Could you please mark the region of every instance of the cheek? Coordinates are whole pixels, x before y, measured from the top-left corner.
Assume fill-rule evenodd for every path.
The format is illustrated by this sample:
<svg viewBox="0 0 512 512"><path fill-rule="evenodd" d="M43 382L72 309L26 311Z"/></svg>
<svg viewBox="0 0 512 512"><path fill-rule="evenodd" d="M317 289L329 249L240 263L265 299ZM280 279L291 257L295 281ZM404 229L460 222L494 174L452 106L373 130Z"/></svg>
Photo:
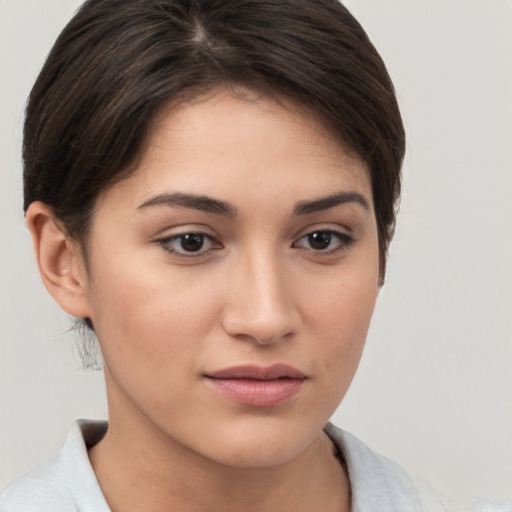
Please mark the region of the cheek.
<svg viewBox="0 0 512 512"><path fill-rule="evenodd" d="M209 331L217 316L217 307L215 299L204 290L214 285L197 276L184 272L172 272L166 265L140 265L136 258L123 260L113 258L99 266L94 274L93 321L106 359L111 354L120 364L128 364L136 358L138 368L145 362L156 366L169 359L178 360L199 347Z"/></svg>
<svg viewBox="0 0 512 512"><path fill-rule="evenodd" d="M105 362L110 374L110 394L114 393L119 400L126 396L136 403L150 415L157 411L179 410L188 405L189 388L197 384L194 380L200 366L205 344L218 317L218 308L215 299L205 291L212 283L174 272L165 266L142 268L125 260L123 264L103 265L95 277L98 283L95 294L96 316L93 320Z"/></svg>
<svg viewBox="0 0 512 512"><path fill-rule="evenodd" d="M378 258L370 258L366 261L362 260L359 264L340 268L338 272L334 272L303 277L301 285L301 293L304 298L302 314L308 324L314 325L318 332L328 332L330 338L343 340L347 343L358 342L362 335L364 339L372 315L378 293Z"/></svg>
<svg viewBox="0 0 512 512"><path fill-rule="evenodd" d="M360 360L378 293L378 259L373 262L369 261L367 265L361 265L357 268L351 268L350 272L341 272L336 276L332 276L313 286L305 286L310 290L304 303L303 312L304 325L308 326L309 337L317 339L315 350L319 357L323 368L326 386L338 388L342 394L337 398L341 399L353 377Z"/></svg>

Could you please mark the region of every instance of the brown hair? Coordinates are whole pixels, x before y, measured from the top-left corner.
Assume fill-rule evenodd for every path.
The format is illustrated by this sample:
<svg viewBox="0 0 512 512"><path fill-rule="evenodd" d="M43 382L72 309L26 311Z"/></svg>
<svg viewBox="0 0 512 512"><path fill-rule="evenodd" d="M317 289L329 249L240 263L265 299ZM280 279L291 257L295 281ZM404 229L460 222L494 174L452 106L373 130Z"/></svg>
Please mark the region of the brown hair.
<svg viewBox="0 0 512 512"><path fill-rule="evenodd" d="M39 200L51 206L70 236L84 243L97 196L109 184L126 175L140 153L151 122L163 104L216 88L237 85L266 94L288 97L316 113L336 135L367 163L370 170L380 247L381 281L384 277L387 247L392 236L400 187L400 171L405 149L405 135L392 84L382 60L358 22L337 0L87 0L59 36L31 92L27 107L23 143L25 211L31 202Z"/></svg>

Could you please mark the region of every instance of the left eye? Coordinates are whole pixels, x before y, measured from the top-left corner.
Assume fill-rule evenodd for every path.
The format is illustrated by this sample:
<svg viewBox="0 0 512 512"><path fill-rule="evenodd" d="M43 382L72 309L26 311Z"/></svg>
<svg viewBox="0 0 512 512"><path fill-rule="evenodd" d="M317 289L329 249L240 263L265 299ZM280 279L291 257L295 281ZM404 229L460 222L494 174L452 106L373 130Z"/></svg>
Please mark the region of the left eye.
<svg viewBox="0 0 512 512"><path fill-rule="evenodd" d="M316 251L330 252L345 248L353 242L353 238L345 233L329 230L319 230L307 234L300 238L295 245L304 248Z"/></svg>
<svg viewBox="0 0 512 512"><path fill-rule="evenodd" d="M184 255L191 254L201 254L206 252L214 247L214 241L210 236L200 233L185 233L160 240L161 245L170 252Z"/></svg>

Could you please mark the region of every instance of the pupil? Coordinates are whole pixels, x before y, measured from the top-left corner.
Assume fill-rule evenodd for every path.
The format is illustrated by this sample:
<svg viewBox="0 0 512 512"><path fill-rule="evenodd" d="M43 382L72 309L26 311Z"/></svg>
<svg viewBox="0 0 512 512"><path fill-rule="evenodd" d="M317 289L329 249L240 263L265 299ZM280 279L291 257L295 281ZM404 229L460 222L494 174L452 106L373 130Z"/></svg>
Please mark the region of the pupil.
<svg viewBox="0 0 512 512"><path fill-rule="evenodd" d="M328 248L330 244L331 240L331 234L327 232L316 232L308 235L308 240L312 248L320 250Z"/></svg>
<svg viewBox="0 0 512 512"><path fill-rule="evenodd" d="M189 252L193 252L198 251L203 247L204 241L203 236L198 234L188 234L181 237L181 245L184 250Z"/></svg>

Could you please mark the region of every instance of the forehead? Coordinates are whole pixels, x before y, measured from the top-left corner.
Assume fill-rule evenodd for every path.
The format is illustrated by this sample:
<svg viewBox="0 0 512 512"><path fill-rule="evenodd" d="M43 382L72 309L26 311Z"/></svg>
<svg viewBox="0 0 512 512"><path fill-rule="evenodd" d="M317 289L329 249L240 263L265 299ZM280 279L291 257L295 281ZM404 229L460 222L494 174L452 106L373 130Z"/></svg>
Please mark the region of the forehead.
<svg viewBox="0 0 512 512"><path fill-rule="evenodd" d="M162 109L151 125L142 155L134 171L129 177L114 186L126 201L133 200L144 201L152 195L166 191L193 192L221 197L229 201L237 197L243 202L244 196L273 198L280 202L301 200L303 196L325 195L335 190L351 190L366 193L371 204L371 188L368 168L362 160L332 135L313 113L289 101L277 101L254 94L235 95L226 91L218 91L189 101L168 105Z"/></svg>

